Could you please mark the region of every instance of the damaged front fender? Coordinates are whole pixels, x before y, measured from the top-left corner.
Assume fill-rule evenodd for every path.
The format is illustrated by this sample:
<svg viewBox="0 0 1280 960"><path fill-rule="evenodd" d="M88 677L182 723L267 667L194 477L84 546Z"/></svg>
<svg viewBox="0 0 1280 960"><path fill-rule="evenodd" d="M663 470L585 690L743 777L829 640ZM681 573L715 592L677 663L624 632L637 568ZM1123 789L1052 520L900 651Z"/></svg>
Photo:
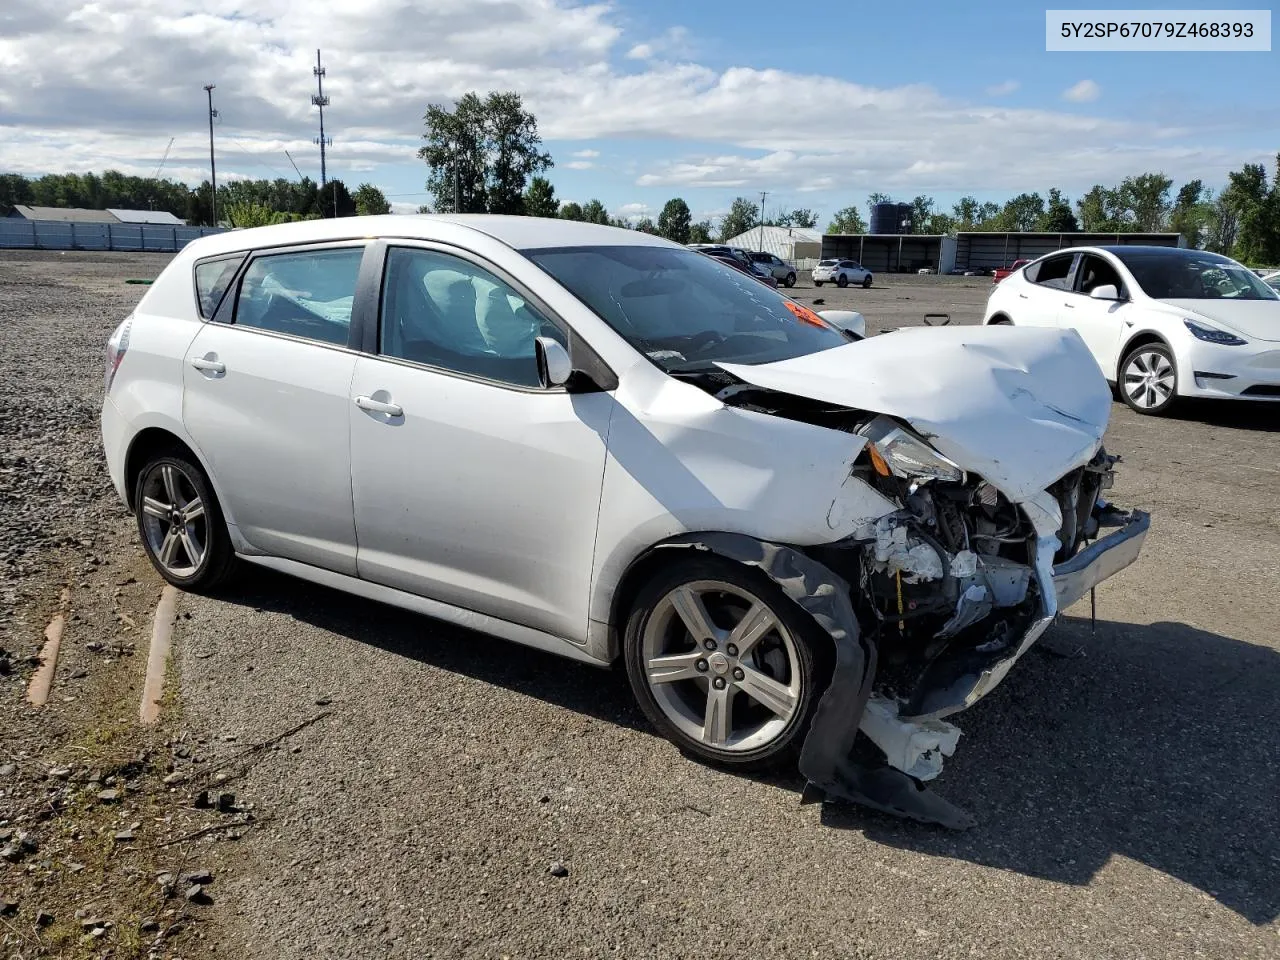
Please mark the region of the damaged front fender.
<svg viewBox="0 0 1280 960"><path fill-rule="evenodd" d="M704 550L761 570L832 638L836 656L832 678L818 704L801 751L799 770L808 782L806 797L818 795L851 801L888 813L961 830L975 823L968 814L927 789L919 780L877 758L855 759L855 743L870 698L877 665L877 645L860 630L850 597L850 585L832 570L797 549L739 534L707 533L682 536L665 543L661 547ZM879 712L874 719L879 727L892 726L893 720ZM928 745L919 747L916 759L931 752ZM955 748L951 738L945 753Z"/></svg>

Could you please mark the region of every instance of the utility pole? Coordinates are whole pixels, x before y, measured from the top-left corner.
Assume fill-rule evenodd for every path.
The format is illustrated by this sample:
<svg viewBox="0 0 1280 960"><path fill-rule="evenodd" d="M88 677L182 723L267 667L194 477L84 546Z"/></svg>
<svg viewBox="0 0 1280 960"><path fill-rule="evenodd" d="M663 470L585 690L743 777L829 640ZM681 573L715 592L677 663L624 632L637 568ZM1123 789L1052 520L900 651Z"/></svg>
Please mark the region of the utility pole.
<svg viewBox="0 0 1280 960"><path fill-rule="evenodd" d="M323 94L323 79L325 75L325 70L321 63L321 52L317 48L317 56L316 65L313 69L313 74L317 79L318 94L311 96L311 103L319 108L319 124L320 136L312 141L320 146L321 180L319 196L323 198L327 180L326 159L326 146L332 145L332 139L325 136L324 129L324 108L330 104L330 98ZM335 203L334 216L337 217L336 200L336 186L335 188Z"/></svg>
<svg viewBox="0 0 1280 960"><path fill-rule="evenodd" d="M767 197L767 192L762 191L760 205L760 232L759 251L763 253L763 248L765 212L765 201Z"/></svg>
<svg viewBox="0 0 1280 960"><path fill-rule="evenodd" d="M217 228L216 183L216 170L214 148L214 130L213 121L218 115L212 104L212 91L216 85L210 84L204 86L208 97L208 110L211 180L211 223L213 227Z"/></svg>

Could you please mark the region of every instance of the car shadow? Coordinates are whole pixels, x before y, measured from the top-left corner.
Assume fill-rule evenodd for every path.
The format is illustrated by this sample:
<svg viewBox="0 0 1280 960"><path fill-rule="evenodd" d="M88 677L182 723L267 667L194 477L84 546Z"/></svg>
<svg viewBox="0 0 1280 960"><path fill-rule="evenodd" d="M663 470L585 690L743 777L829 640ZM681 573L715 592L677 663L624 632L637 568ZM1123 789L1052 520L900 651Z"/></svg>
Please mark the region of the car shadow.
<svg viewBox="0 0 1280 960"><path fill-rule="evenodd" d="M1064 618L1027 654L1002 685L974 709L954 718L965 734L935 789L975 815L980 825L962 834L899 820L853 806L826 804L820 820L829 828L858 830L877 843L1076 885L1088 884L1114 855L1131 858L1200 889L1257 925L1280 916L1280 885L1275 882L1280 842L1280 653L1175 622L1139 625L1100 621L1094 633L1084 619ZM281 612L350 639L625 727L649 732L621 669L606 671L264 570L250 583L219 595L223 601ZM799 776L763 776L757 779L799 792Z"/></svg>
<svg viewBox="0 0 1280 960"><path fill-rule="evenodd" d="M1184 398L1166 415L1166 419L1196 422L1211 426L1266 432L1280 432L1280 402L1256 402L1199 398Z"/></svg>

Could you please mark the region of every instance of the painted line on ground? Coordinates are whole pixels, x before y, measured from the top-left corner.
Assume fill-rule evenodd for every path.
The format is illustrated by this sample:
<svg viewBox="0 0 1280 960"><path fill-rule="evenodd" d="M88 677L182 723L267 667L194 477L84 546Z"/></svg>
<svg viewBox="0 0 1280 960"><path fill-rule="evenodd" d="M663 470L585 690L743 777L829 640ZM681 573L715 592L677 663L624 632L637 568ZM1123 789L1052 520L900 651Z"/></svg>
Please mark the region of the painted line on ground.
<svg viewBox="0 0 1280 960"><path fill-rule="evenodd" d="M40 664L32 676L28 688L27 699L34 706L43 706L48 698L55 673L62 635L65 627L70 595L68 587L61 591L59 609L47 626L44 634L45 640L40 653Z"/></svg>
<svg viewBox="0 0 1280 960"><path fill-rule="evenodd" d="M139 715L141 725L152 725L158 722L167 664L169 658L179 590L171 585L166 585L161 593L153 619L152 633Z"/></svg>

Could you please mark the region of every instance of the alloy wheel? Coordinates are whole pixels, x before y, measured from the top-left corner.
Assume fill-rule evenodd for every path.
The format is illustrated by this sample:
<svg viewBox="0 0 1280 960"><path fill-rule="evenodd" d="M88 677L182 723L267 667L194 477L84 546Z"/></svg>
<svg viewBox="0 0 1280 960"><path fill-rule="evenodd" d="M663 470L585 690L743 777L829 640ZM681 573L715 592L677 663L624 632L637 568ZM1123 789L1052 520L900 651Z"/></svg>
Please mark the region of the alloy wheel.
<svg viewBox="0 0 1280 960"><path fill-rule="evenodd" d="M713 750L734 753L756 750L771 743L786 731L802 702L801 671L795 638L767 604L746 589L722 581L702 580L676 586L655 604L645 624L642 640L643 671L650 691L665 716L684 736Z"/></svg>
<svg viewBox="0 0 1280 960"><path fill-rule="evenodd" d="M1142 409L1149 410L1164 406L1173 394L1176 384L1176 377L1173 365L1163 353L1153 350L1139 350L1130 357L1125 367L1123 388L1132 403Z"/></svg>
<svg viewBox="0 0 1280 960"><path fill-rule="evenodd" d="M193 577L199 569L208 551L209 539L208 519L203 501L191 479L181 468L169 461L162 461L151 466L142 481L139 507L144 535L150 552L163 569L177 578Z"/></svg>

